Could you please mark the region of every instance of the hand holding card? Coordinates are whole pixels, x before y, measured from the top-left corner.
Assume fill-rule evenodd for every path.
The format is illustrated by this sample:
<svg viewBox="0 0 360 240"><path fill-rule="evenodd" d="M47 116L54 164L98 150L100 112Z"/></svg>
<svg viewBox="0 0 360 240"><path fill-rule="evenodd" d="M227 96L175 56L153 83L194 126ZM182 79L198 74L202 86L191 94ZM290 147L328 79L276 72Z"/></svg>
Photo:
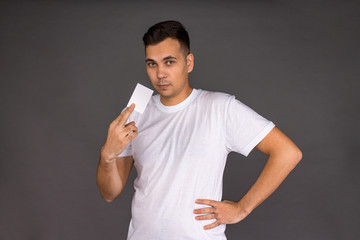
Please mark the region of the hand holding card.
<svg viewBox="0 0 360 240"><path fill-rule="evenodd" d="M128 108L133 102L135 105L135 109L133 109L141 114L143 113L153 93L153 90L150 89L138 83L137 83L136 87L127 105Z"/></svg>

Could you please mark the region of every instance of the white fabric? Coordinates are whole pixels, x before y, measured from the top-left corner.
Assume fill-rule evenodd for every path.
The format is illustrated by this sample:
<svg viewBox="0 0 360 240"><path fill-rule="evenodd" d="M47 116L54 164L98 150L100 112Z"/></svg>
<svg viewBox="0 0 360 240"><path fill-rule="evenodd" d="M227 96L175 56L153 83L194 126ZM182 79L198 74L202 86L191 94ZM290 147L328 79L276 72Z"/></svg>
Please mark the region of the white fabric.
<svg viewBox="0 0 360 240"><path fill-rule="evenodd" d="M138 135L120 156L133 156L136 170L138 175L134 183L135 191L132 204L132 219L130 223L128 235L128 240L144 240L211 239L221 240L225 239L225 224L210 230L204 230L203 226L215 220L195 221L194 209L205 206L194 203L197 198L205 199L222 200L222 185L223 173L228 153L235 151L247 156L252 149L270 132L274 125L237 100L231 95L194 89L189 97L178 105L172 106L164 106L160 101L160 96L156 95L152 97L143 115L133 112L128 121L134 121L139 130Z"/></svg>

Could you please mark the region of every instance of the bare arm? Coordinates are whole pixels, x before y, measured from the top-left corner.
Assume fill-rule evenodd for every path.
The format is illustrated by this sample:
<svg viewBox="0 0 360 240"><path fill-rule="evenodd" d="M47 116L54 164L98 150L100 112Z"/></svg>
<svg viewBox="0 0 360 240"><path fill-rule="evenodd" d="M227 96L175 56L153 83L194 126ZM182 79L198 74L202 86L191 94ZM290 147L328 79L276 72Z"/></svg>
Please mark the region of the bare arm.
<svg viewBox="0 0 360 240"><path fill-rule="evenodd" d="M121 194L125 186L133 165L133 159L131 156L127 157L116 157L121 153L122 153L131 140L137 136L137 129L134 122L125 124L131 113L134 109L135 105L133 104L119 115L110 125L106 141L101 150L99 162L97 170L97 183L102 197L108 202L112 201Z"/></svg>
<svg viewBox="0 0 360 240"><path fill-rule="evenodd" d="M105 159L101 157L100 158L97 171L97 182L101 195L105 201L110 202L119 196L123 190L125 186L133 165L133 159L131 155L127 157L116 158L116 161L112 161L110 162Z"/></svg>
<svg viewBox="0 0 360 240"><path fill-rule="evenodd" d="M260 204L273 193L295 167L302 158L302 153L294 143L282 132L276 127L255 147L259 150L269 156L266 164L260 175L255 183L239 202L224 201L222 202L206 199L198 199L195 203L209 205L210 207L194 210L194 214L206 214L204 215L196 216L196 220L215 219L217 220L213 223L204 227L206 230L217 226L221 224L231 224L239 222L247 216Z"/></svg>
<svg viewBox="0 0 360 240"><path fill-rule="evenodd" d="M254 209L274 192L285 179L288 175L295 167L302 158L302 153L294 143L282 132L278 128L274 128L272 132L270 132L268 137L267 137L256 146L257 149L269 156L266 164L259 177L255 183L246 194L239 202L240 208L244 209L246 213L250 213Z"/></svg>

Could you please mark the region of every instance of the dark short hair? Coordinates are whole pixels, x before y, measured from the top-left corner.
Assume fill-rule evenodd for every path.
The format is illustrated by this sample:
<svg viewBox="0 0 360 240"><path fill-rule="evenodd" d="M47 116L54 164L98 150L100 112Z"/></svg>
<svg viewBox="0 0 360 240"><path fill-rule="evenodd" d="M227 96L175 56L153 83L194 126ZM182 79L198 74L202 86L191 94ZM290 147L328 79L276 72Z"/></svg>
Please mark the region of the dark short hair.
<svg viewBox="0 0 360 240"><path fill-rule="evenodd" d="M180 22L171 20L172 21L166 21L158 23L149 28L147 32L145 33L143 37L143 41L145 46L145 48L150 45L153 45L161 42L167 38L171 38L175 39L179 41L181 47L185 53L187 55L190 51L190 41L189 36L183 25Z"/></svg>

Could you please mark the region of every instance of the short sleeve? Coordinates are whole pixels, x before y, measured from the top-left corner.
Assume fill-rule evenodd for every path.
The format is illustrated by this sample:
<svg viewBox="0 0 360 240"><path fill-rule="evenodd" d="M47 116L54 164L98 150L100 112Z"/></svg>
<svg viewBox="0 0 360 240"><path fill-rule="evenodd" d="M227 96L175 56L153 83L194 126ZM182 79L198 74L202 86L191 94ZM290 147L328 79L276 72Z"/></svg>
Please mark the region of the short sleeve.
<svg viewBox="0 0 360 240"><path fill-rule="evenodd" d="M132 156L132 142L130 142L122 153L117 156L117 157L121 157Z"/></svg>
<svg viewBox="0 0 360 240"><path fill-rule="evenodd" d="M227 108L225 113L226 131L226 145L229 152L233 151L241 154L247 157L252 150L273 128L275 126L274 123L266 119L258 114L253 110L238 100L232 95L227 102Z"/></svg>

